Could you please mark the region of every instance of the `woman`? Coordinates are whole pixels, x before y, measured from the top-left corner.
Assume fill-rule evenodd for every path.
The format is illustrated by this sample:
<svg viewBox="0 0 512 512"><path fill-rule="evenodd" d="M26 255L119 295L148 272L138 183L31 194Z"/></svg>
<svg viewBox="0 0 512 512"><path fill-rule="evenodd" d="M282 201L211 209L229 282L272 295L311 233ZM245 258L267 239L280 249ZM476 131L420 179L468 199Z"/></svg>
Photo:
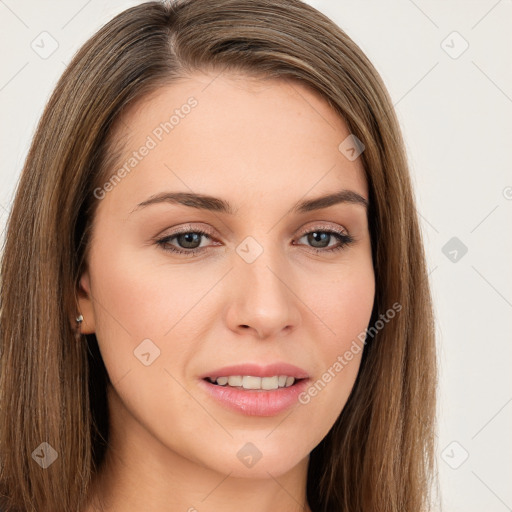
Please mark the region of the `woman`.
<svg viewBox="0 0 512 512"><path fill-rule="evenodd" d="M169 3L151 2L123 11L84 44L63 74L42 116L24 167L8 223L1 270L1 420L0 436L2 509L7 511L232 510L349 511L415 511L428 509L432 472L436 366L433 316L423 247L403 144L392 104L376 70L355 43L323 14L297 0L186 0Z"/></svg>

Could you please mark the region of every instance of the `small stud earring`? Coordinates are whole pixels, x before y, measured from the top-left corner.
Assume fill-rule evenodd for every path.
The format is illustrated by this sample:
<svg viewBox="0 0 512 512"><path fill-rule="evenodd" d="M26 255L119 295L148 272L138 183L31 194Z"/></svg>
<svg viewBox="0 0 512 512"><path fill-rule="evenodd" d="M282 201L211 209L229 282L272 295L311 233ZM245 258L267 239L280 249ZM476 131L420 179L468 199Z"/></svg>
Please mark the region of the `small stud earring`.
<svg viewBox="0 0 512 512"><path fill-rule="evenodd" d="M80 315L76 317L76 320L79 325L83 320L83 316L81 313Z"/></svg>

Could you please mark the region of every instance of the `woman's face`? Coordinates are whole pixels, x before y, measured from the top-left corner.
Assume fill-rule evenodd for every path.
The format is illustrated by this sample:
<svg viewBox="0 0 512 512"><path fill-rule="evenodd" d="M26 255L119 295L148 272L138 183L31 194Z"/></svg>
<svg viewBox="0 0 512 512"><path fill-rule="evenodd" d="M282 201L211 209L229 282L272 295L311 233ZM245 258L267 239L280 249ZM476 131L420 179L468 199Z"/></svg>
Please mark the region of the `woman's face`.
<svg viewBox="0 0 512 512"><path fill-rule="evenodd" d="M361 358L361 334L368 325L374 300L375 284L367 216L363 201L312 203L309 208L295 208L301 203L345 190L368 200L368 191L361 160L354 151L347 150L349 131L337 114L315 93L297 83L282 81L258 81L241 76L197 74L156 92L126 112L116 134L126 143L109 182L94 192L99 202L94 222L87 270L81 278L80 311L84 316L82 333L95 333L113 388L108 391L112 426L118 432L117 437L161 461L181 460L231 476L262 478L279 475L306 461L311 450L324 438L343 409L355 381ZM206 377L232 376L224 386L207 382ZM273 389L295 376L297 380L290 388ZM253 365L246 368L220 370L233 365ZM239 388L241 382L246 387L263 386L269 390Z"/></svg>

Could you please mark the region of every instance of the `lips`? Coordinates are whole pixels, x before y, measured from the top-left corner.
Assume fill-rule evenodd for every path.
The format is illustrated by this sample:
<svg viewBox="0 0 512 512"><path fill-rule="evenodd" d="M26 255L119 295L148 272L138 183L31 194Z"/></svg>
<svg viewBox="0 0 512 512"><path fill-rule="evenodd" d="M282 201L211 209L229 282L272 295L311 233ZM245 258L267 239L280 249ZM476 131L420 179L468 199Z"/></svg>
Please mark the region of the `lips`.
<svg viewBox="0 0 512 512"><path fill-rule="evenodd" d="M199 385L206 393L224 407L242 414L252 416L272 416L283 412L298 403L298 397L306 388L310 379L307 371L297 366L283 362L277 362L270 364L245 363L213 369L200 376ZM263 380L277 376L281 381L285 375L292 382L289 386L275 388L276 379L268 379L273 382L272 390L263 384ZM218 378L225 384L226 379L239 381L243 380L243 387L236 384L222 385L215 383ZM246 388L247 381L261 381L254 389L249 385L250 390Z"/></svg>
<svg viewBox="0 0 512 512"><path fill-rule="evenodd" d="M310 382L310 378L303 378L294 382L294 384L288 387L270 390L249 390L232 387L213 384L206 377L198 381L198 385L209 397L213 399L221 406L237 413L249 416L274 416L282 413L290 408L299 404L299 397L306 389ZM229 367L230 373L233 368L248 370L245 364L243 367ZM260 367L260 371L275 371L275 369L264 368ZM298 373L297 374L304 375L304 373Z"/></svg>

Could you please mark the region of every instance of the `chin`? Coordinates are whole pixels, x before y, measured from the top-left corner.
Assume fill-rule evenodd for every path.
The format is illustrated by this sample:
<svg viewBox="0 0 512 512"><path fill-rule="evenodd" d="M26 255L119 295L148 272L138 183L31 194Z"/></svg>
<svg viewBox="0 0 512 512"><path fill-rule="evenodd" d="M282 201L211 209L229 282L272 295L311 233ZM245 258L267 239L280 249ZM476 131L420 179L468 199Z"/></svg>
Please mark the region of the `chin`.
<svg viewBox="0 0 512 512"><path fill-rule="evenodd" d="M283 447L280 443L276 444L265 438L270 431L266 431L259 442L256 436L249 435L245 436L248 441L238 442L228 442L230 448L223 448L220 454L214 454L212 464L206 464L212 469L220 473L227 474L234 478L268 479L270 475L275 478L288 472L309 458L309 451L302 458L296 445ZM230 451L233 455L229 456Z"/></svg>

